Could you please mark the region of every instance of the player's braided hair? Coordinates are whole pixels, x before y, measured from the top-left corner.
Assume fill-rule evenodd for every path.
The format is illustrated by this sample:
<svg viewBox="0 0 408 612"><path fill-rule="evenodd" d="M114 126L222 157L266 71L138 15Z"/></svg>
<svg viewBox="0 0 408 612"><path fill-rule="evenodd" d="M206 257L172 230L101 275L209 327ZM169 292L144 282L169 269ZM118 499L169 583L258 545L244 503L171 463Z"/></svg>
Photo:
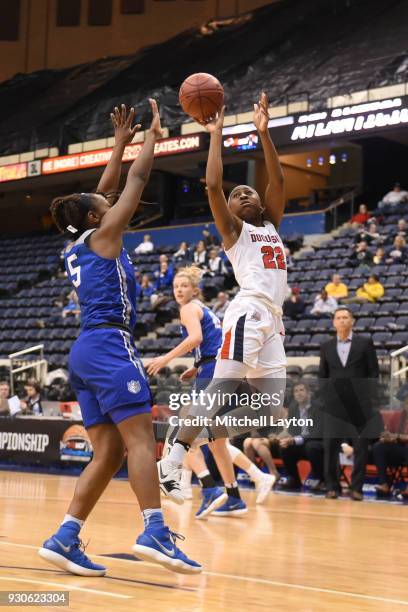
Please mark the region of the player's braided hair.
<svg viewBox="0 0 408 612"><path fill-rule="evenodd" d="M86 220L88 213L92 208L92 194L82 194L73 194L66 196L55 198L52 202L50 208L50 212L54 222L59 230L63 233L69 231L73 234L86 230Z"/></svg>

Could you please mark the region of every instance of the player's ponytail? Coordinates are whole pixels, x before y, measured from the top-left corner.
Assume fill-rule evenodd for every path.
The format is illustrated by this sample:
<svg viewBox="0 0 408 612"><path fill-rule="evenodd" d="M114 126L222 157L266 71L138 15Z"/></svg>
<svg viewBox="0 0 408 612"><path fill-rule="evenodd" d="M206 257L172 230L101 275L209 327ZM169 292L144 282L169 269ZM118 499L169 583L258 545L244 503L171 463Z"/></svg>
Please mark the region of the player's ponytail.
<svg viewBox="0 0 408 612"><path fill-rule="evenodd" d="M55 224L61 233L69 232L74 235L79 233L87 229L86 224L88 213L92 208L92 194L80 193L82 194L72 194L67 196L55 198L52 202L50 208L51 215Z"/></svg>

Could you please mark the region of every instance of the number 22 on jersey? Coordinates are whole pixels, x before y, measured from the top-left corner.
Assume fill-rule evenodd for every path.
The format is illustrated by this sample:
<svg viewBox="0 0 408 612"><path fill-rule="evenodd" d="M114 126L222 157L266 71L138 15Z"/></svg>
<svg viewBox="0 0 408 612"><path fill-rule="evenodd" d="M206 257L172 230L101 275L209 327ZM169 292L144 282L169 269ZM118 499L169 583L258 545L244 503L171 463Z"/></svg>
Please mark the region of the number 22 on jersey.
<svg viewBox="0 0 408 612"><path fill-rule="evenodd" d="M268 245L261 248L261 252L263 255L262 260L263 258L264 268L269 269L275 269L286 270L286 265L284 253L282 247L278 246L273 247Z"/></svg>

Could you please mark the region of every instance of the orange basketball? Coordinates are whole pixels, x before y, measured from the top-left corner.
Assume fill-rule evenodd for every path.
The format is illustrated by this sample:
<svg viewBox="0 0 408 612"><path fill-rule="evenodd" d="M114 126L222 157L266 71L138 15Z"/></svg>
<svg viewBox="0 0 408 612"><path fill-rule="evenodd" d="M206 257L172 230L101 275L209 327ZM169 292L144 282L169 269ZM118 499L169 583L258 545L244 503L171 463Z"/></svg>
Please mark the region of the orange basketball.
<svg viewBox="0 0 408 612"><path fill-rule="evenodd" d="M185 113L197 121L206 123L214 117L222 108L224 101L224 89L220 82L212 75L205 73L195 73L187 78L181 85L179 93L179 102Z"/></svg>

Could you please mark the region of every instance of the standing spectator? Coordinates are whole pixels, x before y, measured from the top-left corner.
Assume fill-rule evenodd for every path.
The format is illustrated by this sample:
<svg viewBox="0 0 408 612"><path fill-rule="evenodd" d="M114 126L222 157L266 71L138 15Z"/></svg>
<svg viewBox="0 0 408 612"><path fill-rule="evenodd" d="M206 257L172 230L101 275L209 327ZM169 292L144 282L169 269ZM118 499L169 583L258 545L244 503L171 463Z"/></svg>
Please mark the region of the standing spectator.
<svg viewBox="0 0 408 612"><path fill-rule="evenodd" d="M201 240L197 243L193 258L194 264L201 268L205 268L207 264L207 253L205 244L203 240Z"/></svg>
<svg viewBox="0 0 408 612"><path fill-rule="evenodd" d="M312 399L310 390L306 383L299 382L294 385L293 391L294 399L289 406L288 413L288 419L294 419L299 422L311 420L314 425L290 425L285 436L280 438L281 455L288 478L285 484L281 485L278 489L289 491L299 491L302 485L296 463L303 459L310 461L313 474L318 483L313 489L314 491L321 490L324 478L323 443L319 421L320 415L316 404Z"/></svg>
<svg viewBox="0 0 408 612"><path fill-rule="evenodd" d="M315 300L314 305L310 313L317 316L324 314L333 314L336 309L338 305L336 299L328 295L327 291L324 288L321 293L316 296Z"/></svg>
<svg viewBox="0 0 408 612"><path fill-rule="evenodd" d="M306 306L300 295L300 287L293 287L291 290L291 294L289 298L284 302L283 307L283 311L284 315L291 318L295 318L300 315L305 311Z"/></svg>
<svg viewBox="0 0 408 612"><path fill-rule="evenodd" d="M351 498L356 501L361 501L368 453L369 440L377 438L382 428L381 417L374 407L374 382L379 376L379 368L375 349L371 338L357 335L353 331L354 319L352 314L346 307L339 307L334 314L333 324L338 336L322 344L320 354L319 376L320 380L320 393L323 409L325 480L327 490L326 497L333 499L337 498L341 490L339 476L339 452L344 439L352 439L354 451L354 462L351 483Z"/></svg>
<svg viewBox="0 0 408 612"><path fill-rule="evenodd" d="M42 415L43 413L40 394L41 390L40 384L34 379L30 378L24 386L27 395L21 402L22 414Z"/></svg>
<svg viewBox="0 0 408 612"><path fill-rule="evenodd" d="M346 285L341 282L341 276L338 274L333 274L331 282L326 285L325 289L328 295L336 299L337 301L341 299L347 298L348 294L348 289Z"/></svg>
<svg viewBox="0 0 408 612"><path fill-rule="evenodd" d="M75 290L71 290L68 296L68 303L63 309L61 314L62 318L66 318L68 316L74 316L78 318L80 314L80 308L79 304L78 297Z"/></svg>
<svg viewBox="0 0 408 612"><path fill-rule="evenodd" d="M211 311L222 321L224 317L226 309L227 309L230 303L227 293L223 292L219 292L215 303Z"/></svg>
<svg viewBox="0 0 408 612"><path fill-rule="evenodd" d="M387 477L387 468L408 465L408 394L406 394L403 400L401 410L392 411L386 412L386 428L382 433L379 440L372 446L374 461L378 472L379 484L376 488L379 495L390 495L390 488ZM404 494L408 499L408 488Z"/></svg>
<svg viewBox="0 0 408 612"><path fill-rule="evenodd" d="M209 248L215 246L219 246L220 242L217 236L210 234L209 230L208 229L204 229L202 233L204 243L206 248Z"/></svg>
<svg viewBox="0 0 408 612"><path fill-rule="evenodd" d="M406 242L404 237L397 235L394 239L393 246L388 248L386 263L390 264L405 263L408 253Z"/></svg>
<svg viewBox="0 0 408 612"><path fill-rule="evenodd" d="M359 212L352 216L351 221L352 224L360 225L364 225L369 220L371 216L369 212L368 213L368 208L366 204L361 204L359 207Z"/></svg>
<svg viewBox="0 0 408 612"><path fill-rule="evenodd" d="M147 234L143 236L143 242L138 245L134 250L135 255L136 254L146 254L151 253L154 249L154 245L152 241L151 240L151 236Z"/></svg>
<svg viewBox="0 0 408 612"><path fill-rule="evenodd" d="M379 277L373 273L369 277L367 282L362 286L356 290L356 297L344 302L351 303L363 303L368 302L375 303L378 299L384 295L384 289L383 285L379 281Z"/></svg>
<svg viewBox="0 0 408 612"><path fill-rule="evenodd" d="M394 206L398 205L399 203L407 201L408 197L408 191L402 190L399 182L394 184L394 188L385 195L379 205L380 208L387 204Z"/></svg>

